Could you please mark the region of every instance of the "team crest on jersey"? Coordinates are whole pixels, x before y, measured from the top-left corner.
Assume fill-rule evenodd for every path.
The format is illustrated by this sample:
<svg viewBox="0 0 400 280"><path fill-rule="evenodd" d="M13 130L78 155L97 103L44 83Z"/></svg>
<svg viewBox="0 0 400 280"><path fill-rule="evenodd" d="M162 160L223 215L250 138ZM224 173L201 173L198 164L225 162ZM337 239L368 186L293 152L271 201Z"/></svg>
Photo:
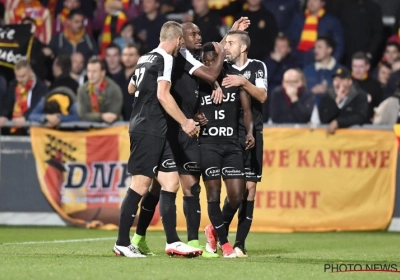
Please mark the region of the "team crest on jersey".
<svg viewBox="0 0 400 280"><path fill-rule="evenodd" d="M258 70L256 73L256 78L263 78L264 74L262 70Z"/></svg>
<svg viewBox="0 0 400 280"><path fill-rule="evenodd" d="M247 80L250 79L251 75L251 72L249 71L245 71L245 74L244 72L243 77L247 79Z"/></svg>

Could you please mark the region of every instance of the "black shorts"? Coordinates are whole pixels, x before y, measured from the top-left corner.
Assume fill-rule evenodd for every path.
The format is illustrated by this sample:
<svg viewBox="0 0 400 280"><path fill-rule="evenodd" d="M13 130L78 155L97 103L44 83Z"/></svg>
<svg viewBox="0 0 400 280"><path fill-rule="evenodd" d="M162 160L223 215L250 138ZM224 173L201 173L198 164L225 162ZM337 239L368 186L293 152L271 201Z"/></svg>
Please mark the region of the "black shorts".
<svg viewBox="0 0 400 280"><path fill-rule="evenodd" d="M200 176L200 151L197 139L197 137L189 137L186 133L181 130L175 130L169 129L167 135L168 142L170 143L171 149L174 156L177 167L178 173L181 175L189 175Z"/></svg>
<svg viewBox="0 0 400 280"><path fill-rule="evenodd" d="M246 146L245 139L245 132L242 130L240 130L239 133L240 144L243 150L243 155L245 175L245 180L253 182L261 182L262 177L263 157L263 138L262 131L258 132L254 135L255 141L255 146L249 150L245 150Z"/></svg>
<svg viewBox="0 0 400 280"><path fill-rule="evenodd" d="M135 133L130 133L130 156L128 162L128 172L132 175L144 175L153 179L158 171L169 172L177 171L176 164L169 144L166 138L159 137L145 134Z"/></svg>
<svg viewBox="0 0 400 280"><path fill-rule="evenodd" d="M239 143L232 143L228 144L226 143L222 144L200 144L201 158L201 164L200 162L202 177L203 175L203 181L214 180L220 180L222 174L223 180L230 179L244 179L244 174L243 155L242 150Z"/></svg>

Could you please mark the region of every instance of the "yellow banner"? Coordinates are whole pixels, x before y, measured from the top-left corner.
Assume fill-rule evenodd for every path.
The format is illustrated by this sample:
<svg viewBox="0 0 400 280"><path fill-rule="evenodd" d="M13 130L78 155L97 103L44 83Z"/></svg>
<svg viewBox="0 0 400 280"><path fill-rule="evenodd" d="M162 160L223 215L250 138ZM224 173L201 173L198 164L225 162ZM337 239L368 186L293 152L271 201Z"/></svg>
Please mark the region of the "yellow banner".
<svg viewBox="0 0 400 280"><path fill-rule="evenodd" d="M397 146L396 137L393 131L341 130L333 136L326 137L325 130L317 130L286 128L266 128L264 132L263 180L257 186L253 224L252 231L279 231L284 232L299 231L362 230L374 230L385 229L390 222L394 206L395 180L397 157ZM41 189L53 208L66 220L76 225L90 227L115 228L119 220L119 208L131 180L126 168L129 155L129 138L126 126L122 126L87 132L65 132L35 127L31 129L32 144ZM186 224L183 212L182 192L180 190L177 196L178 229L186 231ZM204 185L202 184L201 196L202 216L201 229L209 223ZM162 229L158 208L149 229ZM235 218L231 228L233 231L237 223ZM225 189L220 200L225 197Z"/></svg>

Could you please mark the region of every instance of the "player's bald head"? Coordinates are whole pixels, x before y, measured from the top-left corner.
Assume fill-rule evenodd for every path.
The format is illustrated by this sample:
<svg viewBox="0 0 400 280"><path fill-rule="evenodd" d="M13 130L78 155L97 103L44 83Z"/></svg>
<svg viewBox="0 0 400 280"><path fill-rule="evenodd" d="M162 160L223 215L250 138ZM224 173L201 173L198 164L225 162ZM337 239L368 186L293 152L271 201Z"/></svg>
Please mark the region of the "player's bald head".
<svg viewBox="0 0 400 280"><path fill-rule="evenodd" d="M181 37L183 36L182 32L182 28L180 24L174 21L169 21L165 23L164 24L161 29L160 36L160 41L162 42L166 41L170 41L174 40L179 37Z"/></svg>

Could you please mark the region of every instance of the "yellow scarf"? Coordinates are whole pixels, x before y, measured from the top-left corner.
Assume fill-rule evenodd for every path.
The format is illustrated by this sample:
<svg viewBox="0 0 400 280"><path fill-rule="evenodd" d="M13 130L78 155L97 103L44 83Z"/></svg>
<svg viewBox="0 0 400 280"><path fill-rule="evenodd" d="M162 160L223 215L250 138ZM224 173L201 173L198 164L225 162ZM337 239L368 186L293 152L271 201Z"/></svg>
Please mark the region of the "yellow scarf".
<svg viewBox="0 0 400 280"><path fill-rule="evenodd" d="M310 14L310 13L307 9L305 12L305 20L302 33L301 34L301 38L299 43L296 49L303 52L307 52L314 47L318 36L318 24L319 20L325 13L325 9L321 9L316 16Z"/></svg>

